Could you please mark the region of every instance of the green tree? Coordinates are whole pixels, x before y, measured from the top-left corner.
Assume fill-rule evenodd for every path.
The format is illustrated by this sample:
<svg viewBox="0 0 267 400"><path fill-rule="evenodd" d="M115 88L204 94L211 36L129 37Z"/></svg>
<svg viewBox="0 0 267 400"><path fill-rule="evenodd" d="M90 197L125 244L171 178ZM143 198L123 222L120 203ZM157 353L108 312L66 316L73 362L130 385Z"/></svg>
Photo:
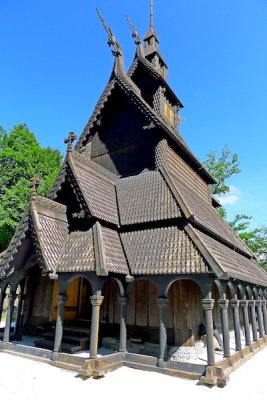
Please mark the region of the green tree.
<svg viewBox="0 0 267 400"><path fill-rule="evenodd" d="M226 210L222 207L220 207L217 212L223 217L237 234L247 245L256 256L259 264L267 270L267 227L251 228L251 223L252 217L242 214L243 215L237 214L233 221L227 221L227 215ZM232 153L228 146L225 146L222 150L221 154L218 155L216 152L212 152L207 155L207 160L203 162L207 169L213 176L217 182L216 184L212 186L212 194L219 196L230 192L230 188L227 183L227 180L236 174L240 173L238 154Z"/></svg>
<svg viewBox="0 0 267 400"><path fill-rule="evenodd" d="M43 182L38 191L39 194L46 195L51 187L59 171L62 160L62 156L59 151L51 148L42 148L36 139L34 134L30 131L26 125L21 124L13 127L9 132L0 127L0 252L6 248L26 207L30 194L29 183L34 176L39 176Z"/></svg>
<svg viewBox="0 0 267 400"><path fill-rule="evenodd" d="M212 186L212 193L215 195L219 195L227 193L230 191L230 187L227 185L226 181L235 174L237 174L241 172L239 165L238 155L236 153L232 153L228 146L226 144L218 156L217 152L211 152L207 155L207 159L203 162L204 165L214 178L216 179L217 183Z"/></svg>

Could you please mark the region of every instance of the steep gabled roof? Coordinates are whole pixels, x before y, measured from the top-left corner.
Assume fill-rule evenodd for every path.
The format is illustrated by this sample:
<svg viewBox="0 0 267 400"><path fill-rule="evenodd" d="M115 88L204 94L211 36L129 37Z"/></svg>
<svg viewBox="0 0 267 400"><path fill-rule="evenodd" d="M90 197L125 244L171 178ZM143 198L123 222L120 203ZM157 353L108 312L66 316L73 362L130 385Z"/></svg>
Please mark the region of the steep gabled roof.
<svg viewBox="0 0 267 400"><path fill-rule="evenodd" d="M95 271L97 275L108 275L108 273L125 274L126 276L129 272L127 263L119 236L118 232L116 230L102 226L98 221L91 229L85 231L77 231L71 232L67 239L57 266L57 272L76 272Z"/></svg>
<svg viewBox="0 0 267 400"><path fill-rule="evenodd" d="M149 274L147 275L158 274L180 274L203 273L211 272L208 265L199 251L192 241L183 229L172 226L172 227L149 229L144 229L136 231L121 233L121 237L132 274L136 275Z"/></svg>
<svg viewBox="0 0 267 400"><path fill-rule="evenodd" d="M267 273L252 260L243 256L201 230L189 224L185 229L200 251L203 255L204 258L209 259L209 263L218 277L222 277L225 279L233 278L241 281L248 282L259 285L267 286Z"/></svg>
<svg viewBox="0 0 267 400"><path fill-rule="evenodd" d="M239 251L249 257L253 257L253 255L249 249L245 244L234 232L224 220L220 217L211 204L209 204L203 200L193 191L189 187L182 183L182 181L167 171L164 167L159 167L168 183L184 214L187 218L205 230L212 233L214 237L227 243L228 246Z"/></svg>
<svg viewBox="0 0 267 400"><path fill-rule="evenodd" d="M95 271L95 256L94 251L93 232L92 228L87 231L75 231L70 233L66 240L60 256L56 270L56 272L74 272Z"/></svg>
<svg viewBox="0 0 267 400"><path fill-rule="evenodd" d="M116 193L115 184L117 177L97 164L78 153L74 151L68 155L68 163L76 180L91 215L99 219L118 225L119 223L118 211Z"/></svg>
<svg viewBox="0 0 267 400"><path fill-rule="evenodd" d="M79 194L80 201L84 204L90 215L99 219L118 225L119 220L115 184L118 177L93 161L89 159L82 154L74 151L68 153L63 165L62 169L49 195L50 198L55 199L57 198L57 194L66 179L67 175Z"/></svg>
<svg viewBox="0 0 267 400"><path fill-rule="evenodd" d="M39 260L41 268L46 272L54 272L57 264L58 259L68 233L68 225L66 217L66 208L65 206L40 196L37 196L35 200L30 202L7 249L2 257L0 267L0 276L3 277L13 272L12 267L14 256L18 253L23 241L27 236L32 237Z"/></svg>
<svg viewBox="0 0 267 400"><path fill-rule="evenodd" d="M176 95L162 75L158 72L156 70L150 62L137 50L136 53L135 57L129 69L127 75L132 79L137 70L140 66L144 68L144 70L148 72L148 74L154 78L155 80L160 82L162 86L166 89L174 104L179 106L179 108L183 108L184 106Z"/></svg>
<svg viewBox="0 0 267 400"><path fill-rule="evenodd" d="M68 223L66 215L66 206L45 198L38 196L35 201L31 203L30 209L34 230L33 229L34 242L38 251L39 259L44 266L46 272L50 272L55 273L60 254L65 243L65 241L68 235Z"/></svg>
<svg viewBox="0 0 267 400"><path fill-rule="evenodd" d="M120 219L121 225L126 225L163 220L181 217L181 212L179 207L160 172L156 171L149 171L137 175L119 179L116 186Z"/></svg>
<svg viewBox="0 0 267 400"><path fill-rule="evenodd" d="M27 208L23 215L19 224L10 242L8 247L5 251L1 253L0 260L0 278L4 278L7 274L8 275L12 273L12 265L14 258L18 251L18 250L26 236L29 231L30 221L30 217L29 208Z"/></svg>
<svg viewBox="0 0 267 400"><path fill-rule="evenodd" d="M152 124L157 128L162 129L190 159L196 167L200 170L200 174L210 183L215 183L214 179L200 162L193 154L177 130L165 120L158 115L142 97L140 91L135 84L130 78L129 76L123 73L118 73L107 85L98 102L93 113L79 139L75 147L77 151L81 150L84 144L89 137L91 132L90 132L94 125L100 117L102 111L111 95L115 87L119 87L128 95L131 100L147 118L148 124Z"/></svg>

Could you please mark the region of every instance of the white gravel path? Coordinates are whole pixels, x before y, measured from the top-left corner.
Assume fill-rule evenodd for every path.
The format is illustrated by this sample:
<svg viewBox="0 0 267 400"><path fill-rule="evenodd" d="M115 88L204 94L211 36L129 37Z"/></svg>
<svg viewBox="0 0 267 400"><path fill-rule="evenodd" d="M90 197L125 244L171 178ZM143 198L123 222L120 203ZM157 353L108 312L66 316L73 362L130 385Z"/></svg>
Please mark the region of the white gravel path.
<svg viewBox="0 0 267 400"><path fill-rule="evenodd" d="M183 395L188 399L195 398L199 400L216 400L240 398L244 400L252 399L267 400L267 383L266 372L267 348L265 348L237 370L231 374L229 384L223 389L199 386L196 381L191 381L162 375L157 373L135 370L124 367L107 375L100 379L81 379L76 373L53 367L48 364L33 361L0 352L0 395L7 400L40 400L55 399L74 400L78 398L88 399L95 395L99 400L123 398L129 400L142 400L148 397L152 400L173 399L181 399Z"/></svg>

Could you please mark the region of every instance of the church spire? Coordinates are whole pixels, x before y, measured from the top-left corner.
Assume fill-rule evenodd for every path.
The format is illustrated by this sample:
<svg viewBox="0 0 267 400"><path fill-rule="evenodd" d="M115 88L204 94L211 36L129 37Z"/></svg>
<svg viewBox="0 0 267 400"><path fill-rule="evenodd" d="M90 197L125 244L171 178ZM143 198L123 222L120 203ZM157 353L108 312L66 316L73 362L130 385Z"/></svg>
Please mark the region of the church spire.
<svg viewBox="0 0 267 400"><path fill-rule="evenodd" d="M153 0L150 0L150 20L149 29L144 38L144 52L145 56L152 64L157 71L158 71L165 79L167 75L166 70L167 72L167 66L163 58L160 53L159 48L159 40L154 28L154 4Z"/></svg>
<svg viewBox="0 0 267 400"><path fill-rule="evenodd" d="M154 26L154 11L153 4L153 0L150 0L150 28L153 28Z"/></svg>

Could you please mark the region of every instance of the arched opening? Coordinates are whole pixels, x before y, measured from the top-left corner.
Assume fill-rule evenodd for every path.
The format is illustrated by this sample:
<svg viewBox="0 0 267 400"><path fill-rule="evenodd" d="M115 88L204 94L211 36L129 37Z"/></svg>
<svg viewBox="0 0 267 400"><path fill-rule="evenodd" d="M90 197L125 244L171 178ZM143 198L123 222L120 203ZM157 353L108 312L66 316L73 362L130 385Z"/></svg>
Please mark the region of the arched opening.
<svg viewBox="0 0 267 400"><path fill-rule="evenodd" d="M89 321L91 318L91 304L90 297L92 294L92 290L90 282L85 277L81 276L75 276L69 283L66 294L66 300L64 308L64 321L81 320ZM54 282L52 303L50 315L50 321L56 321L57 315L57 300L59 292L59 286L57 281Z"/></svg>
<svg viewBox="0 0 267 400"><path fill-rule="evenodd" d="M172 346L185 347L190 347L195 345L196 341L199 341L200 337L200 328L202 323L203 325L204 317L202 307L202 298L199 286L193 280L175 280L170 287L168 292L169 304L167 319L168 340L168 344Z"/></svg>

